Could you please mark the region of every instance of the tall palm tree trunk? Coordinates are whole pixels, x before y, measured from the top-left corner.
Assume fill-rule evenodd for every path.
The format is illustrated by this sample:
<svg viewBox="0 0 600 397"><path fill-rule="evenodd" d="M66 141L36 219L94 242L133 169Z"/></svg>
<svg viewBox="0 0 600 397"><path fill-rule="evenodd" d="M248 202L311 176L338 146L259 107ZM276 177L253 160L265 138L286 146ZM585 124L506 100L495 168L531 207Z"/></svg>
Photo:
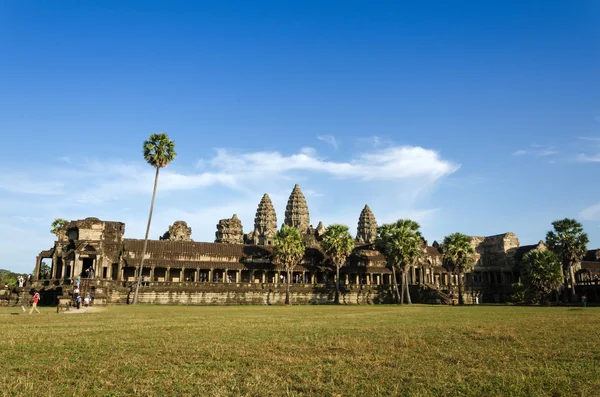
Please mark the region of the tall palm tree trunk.
<svg viewBox="0 0 600 397"><path fill-rule="evenodd" d="M339 304L340 286L340 277L339 273L340 267L336 265L336 287L335 304Z"/></svg>
<svg viewBox="0 0 600 397"><path fill-rule="evenodd" d="M396 275L395 266L392 266L393 280L395 291L395 299L396 303L402 303L401 300L401 296L398 287L397 279Z"/></svg>
<svg viewBox="0 0 600 397"><path fill-rule="evenodd" d="M289 267L287 271L286 289L286 293L285 304L288 305L290 304L290 272Z"/></svg>
<svg viewBox="0 0 600 397"><path fill-rule="evenodd" d="M139 274L138 272L137 282L134 295L133 302L134 306L137 302L139 289L142 277L143 268L147 246L148 239L151 222L157 187L157 184L159 172L160 167L156 167L156 171L153 192L147 225L143 247L142 256L139 268Z"/></svg>
<svg viewBox="0 0 600 397"><path fill-rule="evenodd" d="M406 270L404 273L406 277L402 277L406 280L405 281L406 294L407 300L407 304L412 304L409 287L408 280L408 273Z"/></svg>
<svg viewBox="0 0 600 397"><path fill-rule="evenodd" d="M564 303L568 303L569 299L568 294L568 288L569 290L568 281L569 278L568 269L563 269L564 285L562 289L563 289L563 301Z"/></svg>
<svg viewBox="0 0 600 397"><path fill-rule="evenodd" d="M572 299L575 303L577 300L577 296L575 287L576 281L575 282L574 266L571 265L569 268L569 272L571 283L571 289Z"/></svg>
<svg viewBox="0 0 600 397"><path fill-rule="evenodd" d="M464 303L462 293L462 272L459 272L458 277L458 301L459 305L463 305Z"/></svg>

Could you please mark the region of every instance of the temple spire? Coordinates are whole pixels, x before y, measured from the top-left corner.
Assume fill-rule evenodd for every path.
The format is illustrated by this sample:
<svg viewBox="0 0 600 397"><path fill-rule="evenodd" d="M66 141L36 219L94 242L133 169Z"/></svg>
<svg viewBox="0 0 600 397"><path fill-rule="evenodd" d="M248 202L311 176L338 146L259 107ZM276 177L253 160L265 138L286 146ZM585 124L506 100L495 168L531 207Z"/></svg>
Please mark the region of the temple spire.
<svg viewBox="0 0 600 397"><path fill-rule="evenodd" d="M365 205L359 216L357 231L356 240L359 243L371 244L374 243L377 236L377 228L378 226L374 215L368 205Z"/></svg>
<svg viewBox="0 0 600 397"><path fill-rule="evenodd" d="M265 193L259 203L254 222L254 230L252 234L252 239L255 245L270 245L273 238L277 231L277 221L275 209L268 194Z"/></svg>
<svg viewBox="0 0 600 397"><path fill-rule="evenodd" d="M298 184L296 184L291 193L286 207L284 225L290 226L298 228L301 233L306 233L310 224L310 219L308 207L304 196Z"/></svg>

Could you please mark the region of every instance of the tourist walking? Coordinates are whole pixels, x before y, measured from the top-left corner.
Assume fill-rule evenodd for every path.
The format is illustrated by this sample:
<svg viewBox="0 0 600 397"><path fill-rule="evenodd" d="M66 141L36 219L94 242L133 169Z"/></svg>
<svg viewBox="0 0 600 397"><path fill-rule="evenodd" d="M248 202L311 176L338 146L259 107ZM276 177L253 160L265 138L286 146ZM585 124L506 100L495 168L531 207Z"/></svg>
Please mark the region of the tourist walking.
<svg viewBox="0 0 600 397"><path fill-rule="evenodd" d="M583 307L586 308L587 306L587 296L584 294L581 299Z"/></svg>
<svg viewBox="0 0 600 397"><path fill-rule="evenodd" d="M38 309L37 310L37 305L40 299L40 296L38 292L36 290L35 292L32 301L32 307L29 314L31 315L32 314L34 310L39 314L40 313Z"/></svg>

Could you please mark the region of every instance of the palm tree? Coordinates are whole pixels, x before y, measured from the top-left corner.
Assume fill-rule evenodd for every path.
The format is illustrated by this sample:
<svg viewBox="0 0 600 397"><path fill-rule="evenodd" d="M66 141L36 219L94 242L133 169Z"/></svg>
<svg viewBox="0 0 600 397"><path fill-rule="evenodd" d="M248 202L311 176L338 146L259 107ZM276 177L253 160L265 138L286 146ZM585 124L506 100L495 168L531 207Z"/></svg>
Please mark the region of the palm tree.
<svg viewBox="0 0 600 397"><path fill-rule="evenodd" d="M67 221L63 219L59 218L57 218L52 222L51 227L51 233L56 235L58 238L59 234L59 233L62 229L67 223Z"/></svg>
<svg viewBox="0 0 600 397"><path fill-rule="evenodd" d="M450 273L458 275L458 286L459 304L463 304L462 287L462 278L464 273L472 268L475 263L475 251L471 243L471 238L465 234L459 233L454 233L445 237L442 245L443 257L442 256L443 265Z"/></svg>
<svg viewBox="0 0 600 397"><path fill-rule="evenodd" d="M396 301L404 304L404 294L406 294L408 304L412 304L408 285L407 274L410 267L415 264L418 259L422 254L421 247L421 234L419 230L420 226L417 222L407 219L400 219L396 223L381 225L378 229L378 236L375 243L375 247L385 256L392 269L394 286L396 293ZM397 281L396 270L398 269L402 275L402 292L399 291Z"/></svg>
<svg viewBox="0 0 600 397"><path fill-rule="evenodd" d="M523 274L523 278L526 289L533 302L545 302L548 296L552 293L558 290L563 282L563 273L562 266L555 253L548 250L541 251L536 249L531 251L524 255L522 260Z"/></svg>
<svg viewBox="0 0 600 397"><path fill-rule="evenodd" d="M305 247L300 232L297 228L283 224L274 239L274 251L273 256L274 262L278 264L287 274L286 293L285 304L290 305L289 292L291 277L291 273L296 265L300 263L304 257Z"/></svg>
<svg viewBox="0 0 600 397"><path fill-rule="evenodd" d="M551 222L555 231L548 231L546 237L546 246L557 255L562 264L564 274L565 294L565 299L567 295L568 281L569 277L571 282L571 289L572 297L576 298L575 285L574 268L583 258L586 252L589 241L587 234L585 233L581 224L574 219L564 219Z"/></svg>
<svg viewBox="0 0 600 397"><path fill-rule="evenodd" d="M138 293L141 280L147 245L152 216L156 193L159 173L160 169L165 167L175 159L176 153L174 149L175 143L169 139L168 135L163 132L158 134L153 134L143 143L143 154L146 161L156 169L153 192L148 220L142 254L141 261L137 278L137 282L134 295L133 304L137 304Z"/></svg>
<svg viewBox="0 0 600 397"><path fill-rule="evenodd" d="M322 237L321 246L327 255L329 255L336 268L336 288L335 303L339 305L339 296L340 292L339 281L339 273L340 269L346 262L354 247L354 241L346 225L334 224L328 227Z"/></svg>

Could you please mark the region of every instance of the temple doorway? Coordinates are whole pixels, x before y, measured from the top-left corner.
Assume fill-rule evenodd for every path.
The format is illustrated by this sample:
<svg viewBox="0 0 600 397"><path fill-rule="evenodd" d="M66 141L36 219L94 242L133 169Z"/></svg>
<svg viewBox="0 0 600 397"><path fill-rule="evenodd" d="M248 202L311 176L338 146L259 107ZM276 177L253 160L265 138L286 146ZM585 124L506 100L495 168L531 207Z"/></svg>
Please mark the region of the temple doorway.
<svg viewBox="0 0 600 397"><path fill-rule="evenodd" d="M93 269L94 259L95 258L82 258L82 270L81 277L87 278L89 275L88 269Z"/></svg>

